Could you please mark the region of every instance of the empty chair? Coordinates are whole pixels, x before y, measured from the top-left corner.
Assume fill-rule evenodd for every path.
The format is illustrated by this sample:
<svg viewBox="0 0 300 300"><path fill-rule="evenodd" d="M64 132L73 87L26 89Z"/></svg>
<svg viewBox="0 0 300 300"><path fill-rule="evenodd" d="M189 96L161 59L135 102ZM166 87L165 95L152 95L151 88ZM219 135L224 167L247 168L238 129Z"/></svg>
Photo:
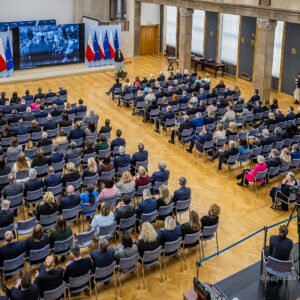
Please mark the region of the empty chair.
<svg viewBox="0 0 300 300"><path fill-rule="evenodd" d="M95 229L91 229L91 230L86 232L78 233L77 238L77 246L80 248L88 247L92 245L94 242L95 234L96 230Z"/></svg>
<svg viewBox="0 0 300 300"><path fill-rule="evenodd" d="M16 225L16 229L17 237L18 239L20 235L25 235L33 232L34 227L36 223L36 219L37 218L33 217L31 219L23 221L18 221Z"/></svg>
<svg viewBox="0 0 300 300"><path fill-rule="evenodd" d="M51 229L55 226L58 214L56 212L50 215L40 215L40 223L44 230Z"/></svg>
<svg viewBox="0 0 300 300"><path fill-rule="evenodd" d="M50 244L49 244L44 247L40 249L36 250L30 250L29 257L29 261L31 265L39 264L43 262L50 253Z"/></svg>
<svg viewBox="0 0 300 300"><path fill-rule="evenodd" d="M217 253L218 251L219 253L218 236L217 232L218 228L218 222L216 225L210 226L205 226L202 228L200 238L202 249L203 258L205 257L204 252L204 247L203 242L211 239L216 238Z"/></svg>
<svg viewBox="0 0 300 300"><path fill-rule="evenodd" d="M73 242L73 236L70 236L70 237L64 240L59 241L55 241L54 244L53 252L55 256L64 256L70 253Z"/></svg>

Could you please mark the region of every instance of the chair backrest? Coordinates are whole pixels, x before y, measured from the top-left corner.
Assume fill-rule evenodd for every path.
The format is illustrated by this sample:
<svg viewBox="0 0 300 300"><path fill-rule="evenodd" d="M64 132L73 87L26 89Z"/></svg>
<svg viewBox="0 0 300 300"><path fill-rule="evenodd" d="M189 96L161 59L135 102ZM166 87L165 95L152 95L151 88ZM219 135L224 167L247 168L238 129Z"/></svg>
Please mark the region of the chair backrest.
<svg viewBox="0 0 300 300"><path fill-rule="evenodd" d="M178 200L176 204L176 212L178 213L182 213L188 210L190 205L191 199L190 197L189 199L183 200Z"/></svg>
<svg viewBox="0 0 300 300"><path fill-rule="evenodd" d="M70 236L70 237L64 240L60 241L55 241L54 244L54 255L58 255L60 256L65 255L70 252L73 242L73 236Z"/></svg>
<svg viewBox="0 0 300 300"><path fill-rule="evenodd" d="M7 196L7 200L11 201L10 202L10 208L16 208L14 209L21 207L23 203L23 193L13 196Z"/></svg>
<svg viewBox="0 0 300 300"><path fill-rule="evenodd" d="M151 213L143 214L141 216L141 223L149 222L150 223L154 223L156 220L158 216L158 211L156 210Z"/></svg>
<svg viewBox="0 0 300 300"><path fill-rule="evenodd" d="M227 161L227 164L235 164L238 160L240 155L239 153L235 155L230 155Z"/></svg>
<svg viewBox="0 0 300 300"><path fill-rule="evenodd" d="M47 174L48 168L48 164L46 164L42 166L36 166L35 168L38 176L44 175Z"/></svg>
<svg viewBox="0 0 300 300"><path fill-rule="evenodd" d="M107 238L110 238L114 236L115 235L116 227L116 222L114 222L110 225L106 226L102 226L98 228L99 232L99 236Z"/></svg>
<svg viewBox="0 0 300 300"><path fill-rule="evenodd" d="M46 291L44 291L43 296L43 300L55 300L63 297L65 292L66 287L66 283L64 281L60 286L55 289L50 290Z"/></svg>
<svg viewBox="0 0 300 300"><path fill-rule="evenodd" d="M122 273L127 273L132 271L135 267L138 262L139 258L140 258L139 253L136 253L136 254L130 257L126 258L121 258L119 262L119 271Z"/></svg>
<svg viewBox="0 0 300 300"><path fill-rule="evenodd" d="M51 145L44 145L46 146L42 146L42 147L44 154L48 154L51 153L52 149L53 146Z"/></svg>
<svg viewBox="0 0 300 300"><path fill-rule="evenodd" d="M14 224L9 224L11 225L1 228L0 229L0 242L4 241L4 236L7 231L13 231L14 229Z"/></svg>
<svg viewBox="0 0 300 300"><path fill-rule="evenodd" d="M87 288L89 288L89 284L91 275L91 271L89 270L86 274L76 277L70 277L69 280L69 287L72 293L73 292L77 292L85 290Z"/></svg>
<svg viewBox="0 0 300 300"><path fill-rule="evenodd" d="M300 160L300 159L294 159L291 161L290 168L295 169L299 168Z"/></svg>
<svg viewBox="0 0 300 300"><path fill-rule="evenodd" d="M160 187L160 186L164 185L168 185L168 181L163 182L155 181L154 186L155 187L153 187L155 191L158 191Z"/></svg>
<svg viewBox="0 0 300 300"><path fill-rule="evenodd" d="M16 174L16 178L17 182L19 180L29 179L29 170L24 170L26 171L18 171Z"/></svg>
<svg viewBox="0 0 300 300"><path fill-rule="evenodd" d="M240 154L239 159L240 162L245 162L249 160L252 153L253 152L249 150L247 151L246 151Z"/></svg>
<svg viewBox="0 0 300 300"><path fill-rule="evenodd" d="M100 204L100 203L98 200L93 203L95 204L85 203L83 204L82 209L83 214L85 214L85 215L93 211L96 211L98 208Z"/></svg>
<svg viewBox="0 0 300 300"><path fill-rule="evenodd" d="M56 128L57 129L47 130L48 136L50 138L56 137L58 134L58 129Z"/></svg>
<svg viewBox="0 0 300 300"><path fill-rule="evenodd" d="M164 249L165 255L169 255L168 254L172 255L176 255L178 251L181 247L182 242L182 238L181 237L174 241L168 242L167 241L164 245Z"/></svg>
<svg viewBox="0 0 300 300"><path fill-rule="evenodd" d="M148 160L144 160L146 161L137 161L135 167L136 171L140 166L142 166L146 169L148 169Z"/></svg>
<svg viewBox="0 0 300 300"><path fill-rule="evenodd" d="M122 167L118 167L117 174L118 176L122 176L123 173L127 171L130 171L131 170L131 166L129 163L129 165Z"/></svg>
<svg viewBox="0 0 300 300"><path fill-rule="evenodd" d="M261 154L262 150L262 146L258 147L253 147L252 150L252 157L255 157Z"/></svg>
<svg viewBox="0 0 300 300"><path fill-rule="evenodd" d="M181 136L182 138L189 137L193 132L193 128L189 128L191 129L183 129Z"/></svg>
<svg viewBox="0 0 300 300"><path fill-rule="evenodd" d="M30 134L26 133L28 134L21 135L17 135L17 139L20 144L24 144L28 142L30 138Z"/></svg>
<svg viewBox="0 0 300 300"><path fill-rule="evenodd" d="M55 172L59 172L62 171L65 165L65 161L63 159L62 161L55 163L51 163L51 165L54 169Z"/></svg>
<svg viewBox="0 0 300 300"><path fill-rule="evenodd" d="M89 158L96 158L97 155L95 151L94 153L86 154L84 154L82 159L83 163L87 163Z"/></svg>
<svg viewBox="0 0 300 300"><path fill-rule="evenodd" d="M150 118L156 117L159 116L160 112L160 111L159 107L158 109L154 109L150 111Z"/></svg>
<svg viewBox="0 0 300 300"><path fill-rule="evenodd" d="M66 142L60 143L58 143L60 153L61 152L66 152L67 151L69 146L69 142L67 140Z"/></svg>
<svg viewBox="0 0 300 300"><path fill-rule="evenodd" d="M2 175L4 176L0 176L0 185L4 185L8 184L8 175Z"/></svg>
<svg viewBox="0 0 300 300"><path fill-rule="evenodd" d="M279 171L280 168L278 167L270 167L268 171L268 175L270 176L274 176L278 175Z"/></svg>
<svg viewBox="0 0 300 300"><path fill-rule="evenodd" d="M79 214L80 206L78 206L68 209L62 209L62 214L65 218L67 222L71 222L76 221Z"/></svg>
<svg viewBox="0 0 300 300"><path fill-rule="evenodd" d="M36 250L30 250L29 256L30 264L41 263L39 262L44 261L49 254L50 252L50 244L49 244L44 247L40 249Z"/></svg>
<svg viewBox="0 0 300 300"><path fill-rule="evenodd" d="M81 183L81 178L80 178L77 180L72 182L68 182L67 181L66 186L71 185L75 188L73 189L76 190L80 189L81 185L82 181Z"/></svg>
<svg viewBox="0 0 300 300"><path fill-rule="evenodd" d="M41 226L45 229L49 229L54 227L55 226L58 215L56 211L55 213L54 213L50 215L40 215L40 222Z"/></svg>
<svg viewBox="0 0 300 300"><path fill-rule="evenodd" d="M98 150L98 159L101 159L99 160L106 158L104 157L110 156L111 151L110 150L109 148L105 150Z"/></svg>
<svg viewBox="0 0 300 300"><path fill-rule="evenodd" d="M271 271L271 274L274 275L278 274L283 275L282 273L288 273L285 275L289 276L288 275L291 271L291 269L293 265L292 260L285 261L279 260L273 257L269 256L267 258L267 264L268 272Z"/></svg>
<svg viewBox="0 0 300 300"><path fill-rule="evenodd" d="M138 186L137 191L137 193L136 193L138 197L141 197L143 195L143 191L146 189L149 189L150 190L152 186L152 185L150 182L149 184L142 186Z"/></svg>
<svg viewBox="0 0 300 300"><path fill-rule="evenodd" d="M109 180L113 178L114 178L115 174L115 169L112 170L107 172L102 172L101 177L101 181L104 181Z"/></svg>
<svg viewBox="0 0 300 300"><path fill-rule="evenodd" d="M32 159L37 156L37 148L32 148L34 149L25 149L24 153L26 158Z"/></svg>
<svg viewBox="0 0 300 300"><path fill-rule="evenodd" d="M162 246L160 246L155 249L150 251L145 251L142 258L143 262L147 265L147 263L151 264L152 265L157 262L162 252Z"/></svg>
<svg viewBox="0 0 300 300"><path fill-rule="evenodd" d="M111 134L110 130L109 132L101 133L99 135L99 139L103 138L110 139L111 135Z"/></svg>
<svg viewBox="0 0 300 300"><path fill-rule="evenodd" d="M185 234L184 237L183 241L184 245L188 246L191 245L195 244L198 240L199 241L201 235L201 231L200 230L197 232L189 234Z"/></svg>
<svg viewBox="0 0 300 300"><path fill-rule="evenodd" d="M52 192L54 196L56 196L61 195L61 194L63 190L63 184L59 184L59 185L52 187L48 187L47 190L48 192ZM68 184L67 185L68 187Z"/></svg>
<svg viewBox="0 0 300 300"><path fill-rule="evenodd" d="M19 152L12 152L14 153L9 153L7 156L7 160L9 163L13 163L16 162L17 158L19 154Z"/></svg>
<svg viewBox="0 0 300 300"><path fill-rule="evenodd" d="M70 162L74 163L75 167L78 167L81 163L81 159L82 161L81 156L79 156L77 157L68 159L68 162Z"/></svg>
<svg viewBox="0 0 300 300"><path fill-rule="evenodd" d="M202 229L201 234L201 238L204 237L210 237L214 236L214 235L216 232L218 228L218 222L217 224L210 226L204 226Z"/></svg>
<svg viewBox="0 0 300 300"><path fill-rule="evenodd" d="M115 195L115 196L104 198L103 197L103 202L109 203L110 205L111 210L112 208L116 207L117 200L119 199L119 195Z"/></svg>
<svg viewBox="0 0 300 300"><path fill-rule="evenodd" d="M266 177L268 173L268 170L264 170L266 171L257 172L256 177L256 181L260 180L264 180Z"/></svg>
<svg viewBox="0 0 300 300"><path fill-rule="evenodd" d="M80 247L81 248L90 246L92 244L95 237L95 233L96 231L95 229L91 229L91 230L86 232L78 233L77 237L77 241L78 247Z"/></svg>
<svg viewBox="0 0 300 300"><path fill-rule="evenodd" d="M172 202L168 205L164 206L160 206L159 209L158 213L160 217L161 216L162 217L167 216L171 214L172 214L172 213L174 209L174 202Z"/></svg>
<svg viewBox="0 0 300 300"><path fill-rule="evenodd" d="M17 273L23 268L25 259L25 252L13 259L5 260L3 260L3 268L4 274L5 276L9 276Z"/></svg>
<svg viewBox="0 0 300 300"><path fill-rule="evenodd" d="M18 235L22 235L27 234L32 232L36 223L36 218L34 217L30 218L32 219L22 221L18 221L16 227Z"/></svg>
<svg viewBox="0 0 300 300"><path fill-rule="evenodd" d="M134 215L130 218L124 219L120 219L120 223L119 225L120 231L129 231L129 230L134 228L136 223L136 215Z"/></svg>
<svg viewBox="0 0 300 300"><path fill-rule="evenodd" d="M102 282L106 282L111 278L114 273L115 268L116 264L115 260L112 264L106 267L104 267L100 268L96 267L95 272L95 278L96 282L98 281Z"/></svg>
<svg viewBox="0 0 300 300"><path fill-rule="evenodd" d="M99 180L99 176L97 173L96 175L89 177L84 177L84 179L83 183L86 185L92 184L93 185L97 185L97 184Z"/></svg>

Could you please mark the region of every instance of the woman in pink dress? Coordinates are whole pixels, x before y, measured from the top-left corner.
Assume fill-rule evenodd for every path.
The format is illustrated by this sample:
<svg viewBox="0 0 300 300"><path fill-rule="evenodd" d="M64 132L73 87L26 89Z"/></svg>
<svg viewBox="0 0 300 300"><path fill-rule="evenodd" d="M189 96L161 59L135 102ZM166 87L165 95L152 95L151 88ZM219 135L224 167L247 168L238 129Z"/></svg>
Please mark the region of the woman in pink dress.
<svg viewBox="0 0 300 300"><path fill-rule="evenodd" d="M35 102L33 102L30 106L31 110L34 111L41 109L40 108L40 99L36 99Z"/></svg>
<svg viewBox="0 0 300 300"><path fill-rule="evenodd" d="M115 186L113 178L112 180L108 180L104 182L104 187L101 191L98 197L98 201L99 200L102 202L104 199L109 198L116 196L120 194L119 189Z"/></svg>

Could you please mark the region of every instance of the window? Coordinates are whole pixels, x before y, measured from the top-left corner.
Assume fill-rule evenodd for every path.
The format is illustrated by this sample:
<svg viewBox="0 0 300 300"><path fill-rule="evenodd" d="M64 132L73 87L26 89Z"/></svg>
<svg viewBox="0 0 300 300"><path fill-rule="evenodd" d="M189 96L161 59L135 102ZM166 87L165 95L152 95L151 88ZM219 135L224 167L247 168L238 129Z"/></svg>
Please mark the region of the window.
<svg viewBox="0 0 300 300"><path fill-rule="evenodd" d="M196 54L203 55L204 51L204 28L205 16L205 12L200 10L195 10L193 15L192 40L192 52Z"/></svg>
<svg viewBox="0 0 300 300"><path fill-rule="evenodd" d="M273 57L272 76L276 78L279 78L280 74L281 60L282 50L283 34L284 26L284 22L280 21L277 21L277 23L275 31L274 48Z"/></svg>
<svg viewBox="0 0 300 300"><path fill-rule="evenodd" d="M220 27L220 37L219 50L220 48L219 55L219 60L226 63L231 64L236 66L237 64L238 48L239 36L240 16L236 15L226 14L221 14Z"/></svg>
<svg viewBox="0 0 300 300"><path fill-rule="evenodd" d="M166 45L176 47L177 25L177 7L170 6L166 6L166 24L165 33L166 41Z"/></svg>
<svg viewBox="0 0 300 300"><path fill-rule="evenodd" d="M113 20L126 20L127 18L127 0L110 0L110 19Z"/></svg>

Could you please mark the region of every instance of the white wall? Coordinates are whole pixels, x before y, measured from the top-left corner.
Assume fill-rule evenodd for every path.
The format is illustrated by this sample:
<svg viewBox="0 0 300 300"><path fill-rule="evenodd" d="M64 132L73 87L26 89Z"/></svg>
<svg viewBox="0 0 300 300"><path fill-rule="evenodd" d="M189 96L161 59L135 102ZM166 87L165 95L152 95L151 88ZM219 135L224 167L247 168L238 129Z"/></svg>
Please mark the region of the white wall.
<svg viewBox="0 0 300 300"><path fill-rule="evenodd" d="M141 25L160 24L160 5L156 4L142 3L141 8Z"/></svg>
<svg viewBox="0 0 300 300"><path fill-rule="evenodd" d="M48 19L56 19L58 24L69 23L74 23L74 0L1 0L0 19L1 22L16 21L24 21Z"/></svg>

